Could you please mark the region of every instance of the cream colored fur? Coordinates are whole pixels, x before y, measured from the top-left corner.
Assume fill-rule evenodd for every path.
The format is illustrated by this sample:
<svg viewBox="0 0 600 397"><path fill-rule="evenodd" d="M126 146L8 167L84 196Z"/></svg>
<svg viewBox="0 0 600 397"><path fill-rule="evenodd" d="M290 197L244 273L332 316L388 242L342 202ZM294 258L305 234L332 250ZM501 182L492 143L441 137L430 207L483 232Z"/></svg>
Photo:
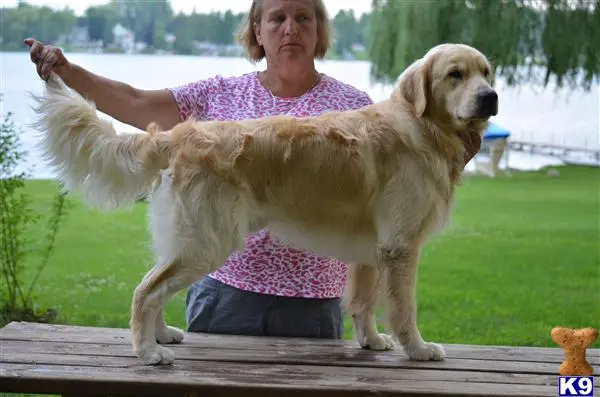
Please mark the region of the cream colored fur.
<svg viewBox="0 0 600 397"><path fill-rule="evenodd" d="M150 221L156 264L138 285L133 296L131 319L134 352L147 364L167 364L174 361L173 352L160 344L181 342L183 331L166 325L161 312L169 297L219 267L234 250L243 249L245 235L265 227L285 242L353 264L348 289L348 308L353 318L356 338L362 347L380 350L391 349L397 341L412 360L442 360L445 352L440 345L423 341L417 325L416 281L419 256L424 243L448 220L455 189L464 166L465 149L460 136L482 133L495 109L482 109L480 93L492 91L493 74L485 56L469 46L448 44L435 47L403 73L391 98L355 111L336 112L300 119L278 116L252 120L217 122L186 121L165 132L154 124L144 134L117 134L110 124L98 117L94 105L67 88L55 74L48 80L46 95L38 99L39 127L43 132L41 146L68 191L81 190L89 203L105 209L128 205L141 194L150 194ZM380 291L386 294L392 336L377 333L374 311Z"/></svg>

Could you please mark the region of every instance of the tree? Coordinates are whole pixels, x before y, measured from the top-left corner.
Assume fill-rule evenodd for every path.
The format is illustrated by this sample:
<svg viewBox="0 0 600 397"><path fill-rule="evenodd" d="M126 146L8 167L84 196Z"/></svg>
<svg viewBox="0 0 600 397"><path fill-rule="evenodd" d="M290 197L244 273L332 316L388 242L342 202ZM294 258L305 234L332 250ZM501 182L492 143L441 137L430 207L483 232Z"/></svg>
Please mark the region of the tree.
<svg viewBox="0 0 600 397"><path fill-rule="evenodd" d="M368 42L369 32L370 20L371 14L367 13L363 13L359 21L359 32L357 40L360 43L364 45Z"/></svg>
<svg viewBox="0 0 600 397"><path fill-rule="evenodd" d="M173 48L176 53L185 54L193 53L193 36L194 30L193 25L188 21L192 18L180 12L167 26L167 30L174 34L176 38Z"/></svg>
<svg viewBox="0 0 600 397"><path fill-rule="evenodd" d="M474 46L487 55L495 66L498 74L503 76L510 85L539 82L545 86L553 79L559 88L568 85L589 90L594 80L598 78L600 66L600 0L422 0L418 1L372 0L373 11L368 50L372 63L372 78L377 81L394 81L402 70L436 44L447 42L460 42Z"/></svg>
<svg viewBox="0 0 600 397"><path fill-rule="evenodd" d="M220 19L220 23L218 28L219 32L216 42L220 44L232 44L234 39L233 33L237 27L235 18L231 10L227 10L223 15L222 19Z"/></svg>
<svg viewBox="0 0 600 397"><path fill-rule="evenodd" d="M132 30L137 41L143 41L148 45L157 48L164 46L164 38L165 28L173 18L173 12L169 0L154 0L150 1L142 0L112 0L111 4L117 14L122 25Z"/></svg>
<svg viewBox="0 0 600 397"><path fill-rule="evenodd" d="M352 45L358 41L358 38L361 32L354 14L353 10L349 9L350 10L340 10L335 16L333 20L334 32L335 41L336 41L335 49L338 54L342 55L347 52L351 52Z"/></svg>
<svg viewBox="0 0 600 397"><path fill-rule="evenodd" d="M64 191L57 190L48 219L48 232L43 250L39 251L40 241L31 239L30 234L31 228L40 229L41 213L31 205L31 196L27 192L26 185L29 174L25 171L19 171L26 152L22 147L20 140L21 133L12 119L12 113L8 112L0 123L0 297L0 327L11 321L25 321L48 322L54 320L57 314L55 309L40 310L34 294L39 285L39 277L47 265L54 248L60 224L64 217L68 202ZM38 266L34 269L32 257L42 253Z"/></svg>
<svg viewBox="0 0 600 397"><path fill-rule="evenodd" d="M109 5L101 5L103 6L89 7L85 12L85 16L87 23L88 31L88 35L91 40L102 40L105 46L113 42L113 37L112 28L116 22L117 18L114 8Z"/></svg>
<svg viewBox="0 0 600 397"><path fill-rule="evenodd" d="M71 9L67 8L59 11L54 11L48 7L43 7L33 6L26 3L19 3L18 7L14 8L0 8L0 16L1 24L0 35L3 51L26 50L22 40L27 37L32 37L41 38L45 42L53 43L61 38L69 35L73 27L77 22L77 18Z"/></svg>

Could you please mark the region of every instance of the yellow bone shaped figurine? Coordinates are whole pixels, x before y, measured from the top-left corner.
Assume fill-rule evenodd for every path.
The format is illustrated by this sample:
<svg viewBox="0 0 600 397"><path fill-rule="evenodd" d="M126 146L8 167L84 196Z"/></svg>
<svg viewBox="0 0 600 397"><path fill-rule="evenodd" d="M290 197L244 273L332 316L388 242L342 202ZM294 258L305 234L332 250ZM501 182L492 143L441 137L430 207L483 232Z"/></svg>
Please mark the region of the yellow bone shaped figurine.
<svg viewBox="0 0 600 397"><path fill-rule="evenodd" d="M554 341L565 350L565 358L559 368L559 374L563 376L591 376L593 372L593 368L586 360L585 354L587 347L593 343L598 338L598 330L590 327L578 329L573 329L556 326L551 331L551 336Z"/></svg>

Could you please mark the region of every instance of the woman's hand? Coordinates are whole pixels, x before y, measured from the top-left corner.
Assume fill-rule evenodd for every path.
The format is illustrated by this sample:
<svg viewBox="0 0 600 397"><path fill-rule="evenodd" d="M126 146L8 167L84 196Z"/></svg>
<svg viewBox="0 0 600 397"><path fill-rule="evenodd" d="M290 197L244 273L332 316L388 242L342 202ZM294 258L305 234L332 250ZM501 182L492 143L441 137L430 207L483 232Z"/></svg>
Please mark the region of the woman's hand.
<svg viewBox="0 0 600 397"><path fill-rule="evenodd" d="M44 80L47 80L51 72L57 73L63 80L70 70L71 68L71 64L64 55L61 49L50 45L44 45L33 38L28 38L24 40L25 44L30 47L30 56L31 60L36 66L38 75Z"/></svg>

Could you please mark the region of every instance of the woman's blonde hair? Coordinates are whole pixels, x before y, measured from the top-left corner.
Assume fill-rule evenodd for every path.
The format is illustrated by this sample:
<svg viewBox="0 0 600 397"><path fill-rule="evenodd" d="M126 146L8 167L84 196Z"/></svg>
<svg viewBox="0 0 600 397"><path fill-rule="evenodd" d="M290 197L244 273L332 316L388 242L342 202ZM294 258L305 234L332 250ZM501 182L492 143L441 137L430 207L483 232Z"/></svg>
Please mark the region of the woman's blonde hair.
<svg viewBox="0 0 600 397"><path fill-rule="evenodd" d="M253 62L257 62L261 60L265 57L265 52L263 46L259 45L254 31L253 24L255 23L260 24L262 13L263 0L252 0L252 4L244 22L241 25L238 35L238 39L243 48L244 48L248 58ZM330 23L327 12L322 0L312 0L317 22L317 42L315 50L315 57L322 59L325 55L329 48L331 40L331 30Z"/></svg>

